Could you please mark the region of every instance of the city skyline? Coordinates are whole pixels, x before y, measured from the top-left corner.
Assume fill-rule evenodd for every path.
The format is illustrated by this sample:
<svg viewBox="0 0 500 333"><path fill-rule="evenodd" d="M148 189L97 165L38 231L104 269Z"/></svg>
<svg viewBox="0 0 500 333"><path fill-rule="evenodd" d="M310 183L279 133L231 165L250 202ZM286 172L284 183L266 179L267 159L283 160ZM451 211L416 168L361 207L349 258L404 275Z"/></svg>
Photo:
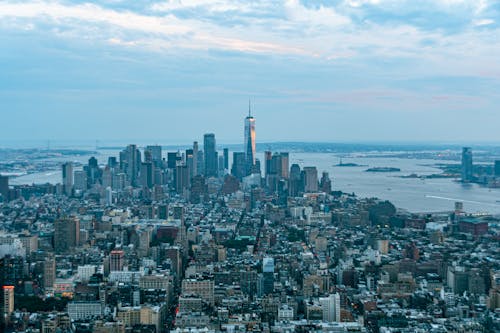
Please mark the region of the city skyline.
<svg viewBox="0 0 500 333"><path fill-rule="evenodd" d="M499 142L495 126L500 98L497 92L500 85L498 55L500 51L497 43L499 8L495 1L428 1L418 4L407 1L378 0L313 3L309 1L247 2L221 0L213 2L185 1L151 1L139 4L122 1L98 1L90 3L49 1L10 1L0 3L2 42L0 49L0 67L6 79L1 81L0 113L4 122L15 125L3 129L0 140L55 140L88 139L89 127L97 140L127 139L132 141L158 139L188 141L199 133L218 133L219 142L239 142L240 132L238 122L245 110L245 101L251 97L255 115L259 118L259 142L276 141L342 142L347 141L384 142L421 141Z"/></svg>
<svg viewBox="0 0 500 333"><path fill-rule="evenodd" d="M82 0L1 0L0 5L0 295L0 333L132 333L329 332L387 333L500 332L500 138L498 127L500 96L500 0Z"/></svg>

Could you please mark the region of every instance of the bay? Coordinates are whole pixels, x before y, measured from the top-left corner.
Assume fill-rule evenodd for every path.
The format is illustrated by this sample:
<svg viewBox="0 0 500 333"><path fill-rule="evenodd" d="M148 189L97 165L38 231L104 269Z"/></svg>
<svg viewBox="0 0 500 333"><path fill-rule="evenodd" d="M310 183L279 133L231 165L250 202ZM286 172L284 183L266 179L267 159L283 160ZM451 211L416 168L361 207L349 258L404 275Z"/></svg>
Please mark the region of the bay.
<svg viewBox="0 0 500 333"><path fill-rule="evenodd" d="M374 197L391 201L396 207L413 212L437 212L453 210L455 201L460 201L464 203L464 210L471 213L481 213L500 214L500 189L492 189L474 184L464 184L448 178L427 179L413 178L401 178L401 176L410 174L427 175L441 173L441 170L433 166L438 163L450 163L450 161L442 160L396 158L390 157L370 157L353 154L348 157L342 156L342 163L354 163L362 166L349 167L347 166L339 167L340 155L329 153L290 153L290 164L297 163L302 167L307 166L317 166L319 179L323 171L327 171L333 182L333 189L349 193L354 193L359 197ZM61 170L53 170L26 175L10 179L12 185L40 183L60 183L62 179ZM119 150L99 150L96 156L101 164L105 164L109 156L118 156ZM365 172L368 167L394 167L402 170L399 172ZM74 162L85 164L90 156L81 155L73 158ZM263 154L259 153L259 158L263 162Z"/></svg>

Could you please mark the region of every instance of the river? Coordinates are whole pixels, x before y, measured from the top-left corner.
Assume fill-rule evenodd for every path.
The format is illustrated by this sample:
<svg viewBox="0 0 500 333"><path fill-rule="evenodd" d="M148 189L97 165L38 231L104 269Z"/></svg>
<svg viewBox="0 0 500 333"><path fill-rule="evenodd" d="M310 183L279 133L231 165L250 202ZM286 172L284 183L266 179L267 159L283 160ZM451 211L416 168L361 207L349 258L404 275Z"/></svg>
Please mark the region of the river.
<svg viewBox="0 0 500 333"><path fill-rule="evenodd" d="M494 214L500 214L500 189L491 189L474 184L462 184L452 179L437 179L401 178L400 176L414 173L420 175L428 175L442 172L431 165L438 163L449 163L449 161L384 157L371 157L351 155L342 159L343 163L355 163L363 166L351 167L342 167L334 166L340 162L340 156L329 153L290 153L290 165L297 162L301 167L308 166L317 166L319 179L322 171L327 171L333 181L333 189L355 194L360 197L376 197L390 201L400 208L413 212L426 212L449 211L453 209L455 200L463 202L465 211L473 213L484 212ZM61 174L60 170L50 171L30 174L11 179L10 184L55 183L61 182ZM99 150L97 157L100 164L106 163L108 156L118 156L118 150ZM366 172L367 167L394 167L402 170L399 172ZM73 158L74 162L86 163L90 156L78 156ZM259 157L263 162L263 155L259 153Z"/></svg>

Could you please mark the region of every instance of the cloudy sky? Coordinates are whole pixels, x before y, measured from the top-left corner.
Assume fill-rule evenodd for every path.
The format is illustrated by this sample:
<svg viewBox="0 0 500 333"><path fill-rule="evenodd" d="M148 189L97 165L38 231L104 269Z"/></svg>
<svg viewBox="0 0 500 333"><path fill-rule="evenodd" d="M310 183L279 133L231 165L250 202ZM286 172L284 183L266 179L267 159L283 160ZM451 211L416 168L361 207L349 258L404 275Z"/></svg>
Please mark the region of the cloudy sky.
<svg viewBox="0 0 500 333"><path fill-rule="evenodd" d="M119 140L150 140L160 143L184 143L201 138L204 132L215 132L219 142L240 142L243 138L243 120L251 98L256 119L257 141L317 141L396 142L409 141L500 142L500 0L342 0L318 1L295 0L275 1L220 0L68 1L20 1L2 0L0 6L0 140Z"/></svg>

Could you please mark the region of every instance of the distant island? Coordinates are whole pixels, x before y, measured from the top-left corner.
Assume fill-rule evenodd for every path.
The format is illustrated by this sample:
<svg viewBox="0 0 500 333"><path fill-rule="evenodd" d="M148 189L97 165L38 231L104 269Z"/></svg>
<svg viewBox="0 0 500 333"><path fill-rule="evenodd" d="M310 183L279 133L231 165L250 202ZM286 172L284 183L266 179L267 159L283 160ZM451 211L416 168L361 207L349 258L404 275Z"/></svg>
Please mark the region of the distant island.
<svg viewBox="0 0 500 333"><path fill-rule="evenodd" d="M450 178L456 178L459 176L456 174L452 174L446 173L438 174L424 175L420 175L413 173L414 174L399 176L401 178L411 178L430 179Z"/></svg>
<svg viewBox="0 0 500 333"><path fill-rule="evenodd" d="M401 170L400 168L390 167L372 167L374 168L370 168L364 171L368 172L400 172Z"/></svg>
<svg viewBox="0 0 500 333"><path fill-rule="evenodd" d="M367 165L363 165L355 163L344 163L343 164L342 159L339 163L334 165L336 167L362 167Z"/></svg>

